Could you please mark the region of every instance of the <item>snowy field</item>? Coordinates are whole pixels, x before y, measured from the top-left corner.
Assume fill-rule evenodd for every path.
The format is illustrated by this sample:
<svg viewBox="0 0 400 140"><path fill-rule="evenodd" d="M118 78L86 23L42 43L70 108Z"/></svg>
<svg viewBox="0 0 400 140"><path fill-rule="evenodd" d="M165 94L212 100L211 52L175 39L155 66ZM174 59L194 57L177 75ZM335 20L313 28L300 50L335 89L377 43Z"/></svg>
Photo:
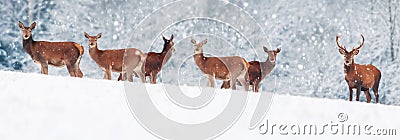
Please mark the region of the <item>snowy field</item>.
<svg viewBox="0 0 400 140"><path fill-rule="evenodd" d="M80 140L94 139L98 140L141 139L152 139L157 138L148 132L140 125L132 114L124 92L124 82L63 77L0 71L0 78L0 113L0 136L2 140L32 139L49 140L71 140L69 139ZM248 95L247 105L241 116L234 125L219 137L219 139L312 139L339 139L343 138L354 139L397 139L400 134L400 123L397 118L400 114L400 107L394 106L370 104L358 102L350 102L342 100L321 99L277 94L273 98L272 103L265 119L254 130L249 130L249 121L253 113L260 94L241 92ZM137 83L133 83L134 86L146 86L150 93L134 93L138 94L149 94L153 103L161 114L177 122L193 124L200 123L213 118L224 110L231 95L230 90L216 90L217 93L211 102L206 107L196 110L189 110L183 109L170 102L164 92L162 84L153 85ZM361 131L361 136L342 134L341 128L326 128L325 133L321 135L304 135L296 136L292 135L286 136L279 133L277 126L272 133L271 128L273 124L280 125L317 125L319 130L326 124L331 125L352 125L357 124L361 126L363 130L365 125L374 126L367 131ZM397 136L378 136L377 129L397 130ZM343 118L337 116L341 113L346 113L347 119L340 123ZM187 90L196 91L198 87L182 87ZM166 85L175 88L182 88L172 85ZM267 120L269 128L266 132ZM207 87L200 87L206 90Z"/></svg>

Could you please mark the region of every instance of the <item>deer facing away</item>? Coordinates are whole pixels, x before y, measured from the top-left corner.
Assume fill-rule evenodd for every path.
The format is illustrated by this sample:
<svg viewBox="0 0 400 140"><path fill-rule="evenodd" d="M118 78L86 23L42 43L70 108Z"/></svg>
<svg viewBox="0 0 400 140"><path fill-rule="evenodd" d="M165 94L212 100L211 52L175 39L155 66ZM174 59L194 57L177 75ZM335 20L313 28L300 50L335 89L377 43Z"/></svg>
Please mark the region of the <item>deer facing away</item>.
<svg viewBox="0 0 400 140"><path fill-rule="evenodd" d="M194 45L194 60L196 64L204 75L208 77L209 84L211 87L215 87L215 81L213 80L217 79L225 81L231 81L230 88L231 86L233 90L236 90L235 81L237 80L243 85L244 85L246 91L248 91L248 86L245 79L249 67L249 63L243 58L238 56L220 57L205 57L203 54L203 48L202 50L203 45L207 43L207 39L203 40L202 42L198 43L193 39L191 41Z"/></svg>
<svg viewBox="0 0 400 140"><path fill-rule="evenodd" d="M142 81L143 83L145 82L144 75L142 71L142 66L146 57L141 51L135 48L120 49L114 50L99 50L97 40L103 35L100 33L95 36L91 36L84 31L84 36L88 39L89 43L89 53L91 57L98 65L104 73L104 79L111 80L111 72L117 72L122 74L122 80L127 80L131 82L133 81L133 76L132 78L133 73L136 73Z"/></svg>
<svg viewBox="0 0 400 140"><path fill-rule="evenodd" d="M377 104L379 101L379 96L378 92L379 84L381 78L381 74L380 70L375 67L376 66L370 64L364 65L356 64L354 61L354 56L358 54L359 53L359 49L364 46L363 45L365 40L363 35L361 34L362 39L363 39L361 44L357 47L352 49L352 51L347 51L345 47L340 45L339 42L339 36L336 36L336 41L338 48L339 46L339 51L344 57L344 71L345 79L348 85L350 91L350 95L349 100L352 101L353 91L354 87L357 91L356 96L356 101L359 101L359 96L361 91L364 91L368 103L372 102L371 101L371 96L369 90L371 87L373 91L376 99L375 100Z"/></svg>
<svg viewBox="0 0 400 140"><path fill-rule="evenodd" d="M268 55L268 57L266 61L265 62L253 61L249 62L250 66L248 70L248 77L246 78L246 82L248 82L250 86L251 85L254 92L258 92L259 90L259 86L262 80L272 71L275 66L276 58L277 54L281 51L280 47L275 50L268 50L268 48L264 47L263 46L264 53L265 51ZM225 80L221 86L221 88L229 88L230 86L230 82Z"/></svg>
<svg viewBox="0 0 400 140"><path fill-rule="evenodd" d="M168 61L171 57L173 52L175 52L174 43L174 37L173 33L169 39L166 39L163 35L162 38L164 42L164 46L163 49L160 53L152 52L145 53L146 57L146 60L143 66L144 68L144 73L146 77L149 76L150 78L150 83L152 84L156 84L157 76L158 74L161 70L165 63L169 62ZM118 80L121 80L121 74L118 78Z"/></svg>
<svg viewBox="0 0 400 140"><path fill-rule="evenodd" d="M33 22L29 27L25 27L23 23L20 20L18 24L22 32L22 42L24 51L28 53L34 62L41 64L41 73L48 75L48 65L57 67L61 67L66 66L71 77L82 77L83 75L79 67L81 58L84 53L84 48L80 44L73 42L58 42L36 41L33 40L32 30L36 28L36 22Z"/></svg>

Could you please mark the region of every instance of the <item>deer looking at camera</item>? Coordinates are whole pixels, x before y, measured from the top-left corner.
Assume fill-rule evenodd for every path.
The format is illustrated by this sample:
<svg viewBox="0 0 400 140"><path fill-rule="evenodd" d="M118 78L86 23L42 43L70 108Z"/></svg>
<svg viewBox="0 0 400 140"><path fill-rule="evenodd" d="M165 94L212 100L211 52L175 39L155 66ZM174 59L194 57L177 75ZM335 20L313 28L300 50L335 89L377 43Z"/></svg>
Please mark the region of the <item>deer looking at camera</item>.
<svg viewBox="0 0 400 140"><path fill-rule="evenodd" d="M275 50L268 50L268 48L264 47L263 46L264 52L268 53L268 57L266 61L265 62L253 61L249 62L250 66L248 70L248 76L246 79L247 82L251 85L254 92L258 92L259 90L259 86L262 80L272 71L275 66L276 58L277 54L281 51L280 47ZM230 82L225 80L221 86L221 88L226 88L224 89L230 88Z"/></svg>
<svg viewBox="0 0 400 140"><path fill-rule="evenodd" d="M209 83L210 87L215 87L215 83L214 79L217 79L225 81L230 81L230 87L232 87L232 90L236 90L236 86L235 85L237 80L244 86L246 91L248 91L248 85L246 82L245 78L247 74L247 71L249 67L249 63L243 58L238 56L222 57L205 57L203 54L203 45L207 43L207 39L206 39L201 42L197 44L195 40L193 38L191 41L194 45L194 60L197 65L205 76L207 76Z"/></svg>
<svg viewBox="0 0 400 140"><path fill-rule="evenodd" d="M174 39L174 35L172 34L170 38L171 39L166 39L163 35L162 37L164 44L162 52L158 53L154 52L149 52L146 54L145 54L147 57L144 66L144 72L146 77L149 76L150 78L150 83L152 84L156 84L156 79L158 74L161 70L164 65L171 57L173 52L175 51L173 39ZM118 80L121 80L121 74L120 77L119 76Z"/></svg>
<svg viewBox="0 0 400 140"><path fill-rule="evenodd" d="M21 29L22 33L22 42L24 51L28 53L31 57L33 61L41 65L41 73L48 75L48 65L57 67L61 67L66 66L71 77L82 77L83 75L79 67L80 62L81 58L84 53L84 48L80 44L73 42L58 42L36 41L33 40L32 31L36 26L36 22L33 22L29 27L25 27L23 23L19 21L18 25Z"/></svg>
<svg viewBox="0 0 400 140"><path fill-rule="evenodd" d="M339 36L336 36L336 42L339 49L340 54L344 55L344 71L345 79L348 85L350 91L350 95L349 100L352 101L353 92L353 88L357 89L356 97L356 101L359 101L359 96L361 91L364 91L368 103L372 102L371 101L371 96L369 90L371 87L373 91L376 99L375 100L377 104L379 101L379 96L378 92L379 84L381 77L381 72L374 66L370 64L365 65L361 65L354 63L354 56L358 54L361 47L363 47L364 41L365 40L363 35L361 34L362 39L363 39L361 44L357 47L352 49L352 51L347 51L345 47L341 46L339 43Z"/></svg>
<svg viewBox="0 0 400 140"><path fill-rule="evenodd" d="M111 80L111 72L116 72L121 73L123 81L127 80L133 83L133 76L132 78L133 73L136 73L142 81L143 83L145 82L144 75L142 71L142 66L146 58L146 56L139 50L135 48L131 48L114 50L99 50L97 40L103 35L100 33L95 36L91 36L84 31L84 36L88 39L89 43L89 53L91 57L98 65L104 73L104 79Z"/></svg>

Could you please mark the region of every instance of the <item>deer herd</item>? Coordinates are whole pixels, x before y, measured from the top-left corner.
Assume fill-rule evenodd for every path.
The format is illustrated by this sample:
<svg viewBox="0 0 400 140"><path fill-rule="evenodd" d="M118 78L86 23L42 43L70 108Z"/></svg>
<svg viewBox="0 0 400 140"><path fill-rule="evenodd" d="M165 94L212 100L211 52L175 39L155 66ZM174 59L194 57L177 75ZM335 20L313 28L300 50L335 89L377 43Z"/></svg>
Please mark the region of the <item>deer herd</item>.
<svg viewBox="0 0 400 140"><path fill-rule="evenodd" d="M171 57L175 50L174 45L174 34L168 39L162 36L164 43L163 49L160 53L152 52L144 53L140 50L135 48L130 48L111 50L100 50L98 47L98 39L102 38L102 33L92 36L84 31L84 36L88 41L89 55L104 73L104 79L111 80L111 73L115 72L119 73L118 80L133 82L133 77L139 77L142 83L146 83L146 76L151 84L156 84L156 79L158 74ZM259 88L261 81L275 68L277 54L281 52L281 47L271 51L266 47L262 47L268 59L264 62L254 61L247 62L244 58L237 56L213 57L206 57L203 53L203 46L207 43L207 39L199 42L193 39L191 41L194 48L194 61L204 76L208 77L209 86L215 87L215 80L223 80L221 88L230 88L236 91L236 84L242 85L247 92L251 87L254 92L259 92ZM24 51L29 54L33 61L41 65L41 73L48 75L48 66L62 67L66 66L71 77L84 77L80 69L79 65L84 52L84 47L78 43L72 42L59 42L37 41L33 40L32 30L36 28L36 21L28 27L19 21L18 25L22 32L22 42ZM350 92L349 99L352 102L353 94L353 89L356 89L356 100L359 101L360 92L363 90L368 103L371 102L370 87L373 91L375 96L375 103L379 102L378 88L381 77L381 73L378 68L370 64L364 65L356 64L353 57L357 55L364 44L364 37L361 33L362 40L361 44L348 52L345 47L339 44L339 36L336 36L336 42L339 49L339 53L344 56L344 76Z"/></svg>

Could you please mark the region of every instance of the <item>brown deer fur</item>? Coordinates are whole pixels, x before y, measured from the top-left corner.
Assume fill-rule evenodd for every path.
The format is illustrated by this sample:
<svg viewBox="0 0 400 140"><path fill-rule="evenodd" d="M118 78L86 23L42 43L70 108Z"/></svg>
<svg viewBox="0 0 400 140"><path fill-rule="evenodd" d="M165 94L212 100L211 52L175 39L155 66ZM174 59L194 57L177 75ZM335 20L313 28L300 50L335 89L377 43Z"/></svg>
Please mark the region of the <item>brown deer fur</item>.
<svg viewBox="0 0 400 140"><path fill-rule="evenodd" d="M379 96L378 92L379 84L381 77L381 72L374 66L370 64L365 65L361 65L354 63L354 56L358 54L359 53L359 49L363 46L365 40L363 35L361 33L361 36L363 40L361 44L357 47L352 50L353 51L348 52L345 47L341 46L338 41L339 37L340 36L336 36L336 42L339 48L339 50L340 54L344 55L344 71L345 79L348 85L350 91L350 95L349 100L352 101L353 91L354 87L357 91L356 96L356 101L360 101L359 100L360 91L364 91L368 103L371 102L371 96L369 90L371 87L373 91L376 99L375 100L377 104L379 101Z"/></svg>
<svg viewBox="0 0 400 140"><path fill-rule="evenodd" d="M36 26L36 22L32 23L29 27L25 27L23 23L20 20L18 24L22 31L22 39L23 47L24 51L30 55L34 62L41 64L41 73L48 75L48 65L59 67L67 66L68 71L71 77L82 77L83 75L79 67L80 62L81 58L84 53L83 47L77 43L73 42L58 42L36 41L33 40L32 31Z"/></svg>
<svg viewBox="0 0 400 140"><path fill-rule="evenodd" d="M268 54L268 58L265 62L253 61L249 62L250 66L248 70L248 76L246 79L247 82L251 85L254 92L258 92L259 90L259 86L262 80L272 71L275 66L276 58L277 54L281 51L280 47L275 50L268 50L268 48L264 47L263 46L264 52L266 52ZM221 86L221 88L230 88L230 82L225 80Z"/></svg>
<svg viewBox="0 0 400 140"><path fill-rule="evenodd" d="M216 79L226 81L231 81L231 86L233 90L236 90L236 87L233 81L239 80L238 81L243 85L244 85L246 92L248 88L245 78L247 74L247 71L249 67L249 63L244 59L243 58L238 56L222 57L206 57L203 55L203 51L202 49L203 45L207 43L207 39L206 39L201 42L197 44L195 40L193 38L191 41L194 45L194 54L195 52L194 58L195 62L202 72L202 73L208 77L210 87L215 87L214 79Z"/></svg>
<svg viewBox="0 0 400 140"><path fill-rule="evenodd" d="M152 84L156 84L156 81L157 75L161 70L165 63L171 58L172 54L175 50L173 41L174 35L172 34L169 40L162 36L162 38L164 42L164 46L162 52L158 53L154 52L150 52L145 54L147 57L144 66L144 70L146 78L148 75L150 78L150 83ZM120 77L119 76L118 80L121 80L121 74Z"/></svg>
<svg viewBox="0 0 400 140"><path fill-rule="evenodd" d="M95 36L90 36L85 31L84 35L89 41L89 53L91 57L98 65L104 73L104 79L111 80L111 72L116 72L121 73L122 77L122 81L127 79L132 82L134 77L132 77L133 73L137 73L142 82L145 82L144 76L142 70L142 66L146 57L141 51L135 48L131 48L114 50L99 50L97 40L101 37L101 33Z"/></svg>

